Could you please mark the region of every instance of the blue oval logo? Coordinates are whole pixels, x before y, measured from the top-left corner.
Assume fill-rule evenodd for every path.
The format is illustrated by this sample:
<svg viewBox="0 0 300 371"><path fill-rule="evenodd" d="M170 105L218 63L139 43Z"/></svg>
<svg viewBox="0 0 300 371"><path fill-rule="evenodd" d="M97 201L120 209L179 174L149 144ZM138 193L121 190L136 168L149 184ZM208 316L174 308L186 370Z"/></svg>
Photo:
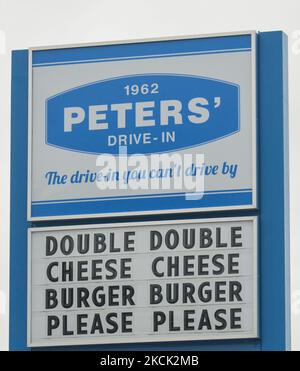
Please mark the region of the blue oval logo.
<svg viewBox="0 0 300 371"><path fill-rule="evenodd" d="M188 75L162 74L139 75L125 76L99 81L63 92L46 100L46 140L47 144L65 149L94 154L111 154L118 155L120 146L127 146L127 154L146 154L173 151L200 145L223 138L239 131L239 86L229 82Z"/></svg>

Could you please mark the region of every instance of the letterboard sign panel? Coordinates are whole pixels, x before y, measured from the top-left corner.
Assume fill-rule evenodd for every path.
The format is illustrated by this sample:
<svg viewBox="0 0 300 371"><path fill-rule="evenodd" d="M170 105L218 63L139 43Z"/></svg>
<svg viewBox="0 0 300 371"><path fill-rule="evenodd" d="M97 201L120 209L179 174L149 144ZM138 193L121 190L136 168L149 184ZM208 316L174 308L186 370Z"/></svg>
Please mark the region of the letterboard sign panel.
<svg viewBox="0 0 300 371"><path fill-rule="evenodd" d="M29 181L28 216L30 220L84 218L94 216L167 213L193 211L256 208L256 32L183 38L124 42L120 43L48 48L35 48L30 50L29 103Z"/></svg>
<svg viewBox="0 0 300 371"><path fill-rule="evenodd" d="M165 341L253 338L258 336L257 299L257 217L237 218L146 222L86 226L35 228L29 230L28 305L28 346L46 346Z"/></svg>

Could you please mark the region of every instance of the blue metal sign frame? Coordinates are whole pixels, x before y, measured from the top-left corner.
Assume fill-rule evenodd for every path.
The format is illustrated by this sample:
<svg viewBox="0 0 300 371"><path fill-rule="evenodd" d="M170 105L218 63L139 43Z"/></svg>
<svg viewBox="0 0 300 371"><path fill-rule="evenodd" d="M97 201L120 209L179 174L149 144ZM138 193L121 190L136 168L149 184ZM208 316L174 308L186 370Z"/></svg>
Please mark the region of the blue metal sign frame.
<svg viewBox="0 0 300 371"><path fill-rule="evenodd" d="M258 144L258 180L259 210L249 210L221 211L198 213L189 213L179 218L209 218L257 215L259 220L259 301L260 335L259 339L152 343L64 347L68 350L192 350L290 350L290 309L289 224L288 161L287 70L287 37L282 31L258 33ZM90 219L59 222L53 221L27 222L27 167L28 93L28 50L13 51L12 62L12 93L11 138L12 143L11 158L11 201L10 296L10 350L31 350L27 345L27 231L29 227L92 224L99 223L99 219ZM123 217L117 221L169 220L176 219L179 215L162 215L153 216ZM113 222L117 219L107 218L102 223Z"/></svg>

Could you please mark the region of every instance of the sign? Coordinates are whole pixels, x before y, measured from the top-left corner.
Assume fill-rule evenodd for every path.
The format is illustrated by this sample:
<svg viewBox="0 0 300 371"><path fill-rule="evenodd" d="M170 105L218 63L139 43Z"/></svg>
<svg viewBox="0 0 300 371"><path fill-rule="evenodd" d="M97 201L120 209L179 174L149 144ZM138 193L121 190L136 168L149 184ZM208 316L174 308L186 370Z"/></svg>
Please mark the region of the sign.
<svg viewBox="0 0 300 371"><path fill-rule="evenodd" d="M83 218L95 216L168 213L193 211L256 208L256 34L252 32L177 39L171 39L85 46L39 49L30 49L29 160L29 183L28 216L30 220Z"/></svg>
<svg viewBox="0 0 300 371"><path fill-rule="evenodd" d="M126 223L86 226L35 228L29 229L28 304L28 346L45 346L140 342L250 338L257 338L257 217L234 218Z"/></svg>

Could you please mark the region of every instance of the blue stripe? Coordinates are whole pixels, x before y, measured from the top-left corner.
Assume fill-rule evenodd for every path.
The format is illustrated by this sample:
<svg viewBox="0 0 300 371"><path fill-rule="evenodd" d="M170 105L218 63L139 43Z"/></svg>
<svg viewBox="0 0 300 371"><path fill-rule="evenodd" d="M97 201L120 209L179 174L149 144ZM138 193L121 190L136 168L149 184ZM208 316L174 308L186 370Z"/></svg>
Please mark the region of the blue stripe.
<svg viewBox="0 0 300 371"><path fill-rule="evenodd" d="M205 51L193 53L183 53L163 54L143 56L138 56L126 57L114 58L108 59L110 58L99 59L87 60L73 61L69 61L57 63L49 63L35 64L32 66L36 68L39 67L43 67L63 65L78 64L96 63L105 62L111 62L127 60L139 60L144 59L167 58L174 57L181 56L179 57L190 56L208 54L218 54L229 53L244 52L251 51L250 47L243 49L230 49L222 50Z"/></svg>
<svg viewBox="0 0 300 371"><path fill-rule="evenodd" d="M137 199L153 197L154 198L166 196L182 196L186 195L186 192L182 192L178 193L172 192L174 193L147 194L135 195L121 196L99 197L87 198L61 199L49 200L45 200L33 201L32 204L41 204L41 203L45 204L56 203L76 201L91 201L100 200L104 201L116 199L120 199L139 198ZM212 193L230 193L243 192L252 191L252 189L250 188L246 188L242 189L233 189L219 190L207 191L203 192L206 194ZM203 194L200 192L198 192L198 194Z"/></svg>
<svg viewBox="0 0 300 371"><path fill-rule="evenodd" d="M75 62L84 60L86 61L98 59L103 59L128 58L137 56L142 57L159 54L190 53L195 52L242 49L247 49L251 48L251 35L240 35L192 39L178 40L172 40L149 42L143 42L126 44L108 45L103 45L88 47L75 47L59 49L41 50L32 51L32 65L50 63Z"/></svg>
<svg viewBox="0 0 300 371"><path fill-rule="evenodd" d="M32 217L46 216L61 216L89 214L132 212L150 211L183 209L187 208L191 210L202 207L206 208L218 206L227 206L252 205L252 192L235 192L237 193L215 194L206 194L201 200L187 200L185 196L175 197L171 199L169 197L155 198L150 197L142 201L138 200L126 199L111 200L108 202L97 201L93 202L80 202L60 203L32 205Z"/></svg>

